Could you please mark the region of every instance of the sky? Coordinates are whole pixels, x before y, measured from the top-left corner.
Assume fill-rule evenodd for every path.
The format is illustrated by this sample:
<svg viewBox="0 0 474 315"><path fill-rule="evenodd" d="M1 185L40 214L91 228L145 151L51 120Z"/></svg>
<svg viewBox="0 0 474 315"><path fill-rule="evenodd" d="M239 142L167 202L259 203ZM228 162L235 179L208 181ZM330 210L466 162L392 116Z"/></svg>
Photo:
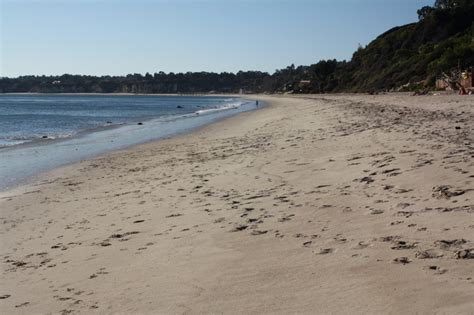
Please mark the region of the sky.
<svg viewBox="0 0 474 315"><path fill-rule="evenodd" d="M242 70L258 70L272 73L291 64L308 65L323 59L349 60L359 45L365 46L382 33L393 27L417 21L417 10L423 6L433 4L434 0L154 0L0 0L0 76L15 77L22 75L58 75L66 73L96 75L124 75L129 73L180 72L194 71L231 72Z"/></svg>

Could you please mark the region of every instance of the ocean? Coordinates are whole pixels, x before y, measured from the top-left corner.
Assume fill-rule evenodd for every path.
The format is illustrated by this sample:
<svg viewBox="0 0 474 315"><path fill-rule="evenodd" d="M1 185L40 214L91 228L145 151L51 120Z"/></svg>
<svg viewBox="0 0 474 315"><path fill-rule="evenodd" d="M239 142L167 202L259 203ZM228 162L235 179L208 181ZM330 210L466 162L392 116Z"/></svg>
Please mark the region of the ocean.
<svg viewBox="0 0 474 315"><path fill-rule="evenodd" d="M166 96L144 95L46 95L40 94L22 95L0 94L0 190L8 189L40 173L56 167L99 155L103 153L128 147L137 144L186 132L218 120L238 113L255 109L255 101L235 97L205 96Z"/></svg>

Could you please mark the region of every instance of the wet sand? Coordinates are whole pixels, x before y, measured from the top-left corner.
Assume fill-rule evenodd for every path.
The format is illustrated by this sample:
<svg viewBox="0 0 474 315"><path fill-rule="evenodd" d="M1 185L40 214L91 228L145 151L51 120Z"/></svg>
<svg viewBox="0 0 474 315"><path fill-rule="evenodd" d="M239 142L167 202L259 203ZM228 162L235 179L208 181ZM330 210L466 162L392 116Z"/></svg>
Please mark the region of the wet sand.
<svg viewBox="0 0 474 315"><path fill-rule="evenodd" d="M258 97L270 105L255 112L241 114L186 135L142 145L55 170L33 183L0 195L1 245L0 312L8 314L57 313L121 313L125 314L238 313L470 313L474 308L474 135L474 98L470 96L411 96L395 94L374 96L354 95L280 97Z"/></svg>

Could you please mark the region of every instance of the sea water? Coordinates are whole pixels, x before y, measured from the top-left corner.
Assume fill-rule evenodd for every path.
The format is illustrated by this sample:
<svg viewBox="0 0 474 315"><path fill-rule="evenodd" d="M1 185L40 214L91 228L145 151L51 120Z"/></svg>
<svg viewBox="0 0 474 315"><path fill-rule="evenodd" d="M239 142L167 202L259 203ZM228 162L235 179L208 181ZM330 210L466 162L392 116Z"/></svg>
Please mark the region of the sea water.
<svg viewBox="0 0 474 315"><path fill-rule="evenodd" d="M5 190L39 173L56 167L88 158L110 151L125 148L129 146L186 132L212 122L241 112L255 109L255 102L235 97L193 96L110 95L45 95L41 94L23 95L5 95L0 95L0 190Z"/></svg>

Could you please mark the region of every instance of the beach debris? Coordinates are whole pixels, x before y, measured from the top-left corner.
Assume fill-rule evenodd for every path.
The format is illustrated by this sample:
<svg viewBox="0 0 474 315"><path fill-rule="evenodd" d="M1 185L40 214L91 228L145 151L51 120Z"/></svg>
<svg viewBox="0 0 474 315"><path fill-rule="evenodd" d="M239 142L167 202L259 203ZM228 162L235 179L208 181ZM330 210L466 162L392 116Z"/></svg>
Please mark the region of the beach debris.
<svg viewBox="0 0 474 315"><path fill-rule="evenodd" d="M428 88L423 88L425 89L420 89L415 91L412 95L413 96L417 96L428 95L430 91L430 89Z"/></svg>

